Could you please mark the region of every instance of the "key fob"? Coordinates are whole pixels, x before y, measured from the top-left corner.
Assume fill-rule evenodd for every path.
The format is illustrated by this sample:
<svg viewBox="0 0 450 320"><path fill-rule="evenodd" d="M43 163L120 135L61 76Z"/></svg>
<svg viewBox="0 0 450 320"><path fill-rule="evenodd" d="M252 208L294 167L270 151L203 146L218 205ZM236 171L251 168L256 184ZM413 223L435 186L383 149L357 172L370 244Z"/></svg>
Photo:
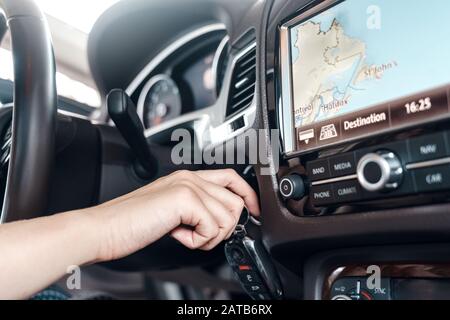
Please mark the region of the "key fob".
<svg viewBox="0 0 450 320"><path fill-rule="evenodd" d="M243 288L250 297L255 300L279 300L283 298L283 293L280 280L271 258L264 246L261 240L254 240L247 232L248 228L258 228L262 225L251 216L247 209L245 209L233 235L225 245L225 254L228 262Z"/></svg>

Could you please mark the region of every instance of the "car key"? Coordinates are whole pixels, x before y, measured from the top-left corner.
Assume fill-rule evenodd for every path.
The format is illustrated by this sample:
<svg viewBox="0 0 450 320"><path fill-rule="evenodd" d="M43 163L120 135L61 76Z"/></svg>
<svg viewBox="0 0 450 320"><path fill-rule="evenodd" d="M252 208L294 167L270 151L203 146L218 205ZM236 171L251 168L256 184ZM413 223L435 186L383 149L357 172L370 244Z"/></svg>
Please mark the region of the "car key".
<svg viewBox="0 0 450 320"><path fill-rule="evenodd" d="M235 231L233 235L225 245L225 253L227 260L247 294L254 300L279 300L283 298L283 293L280 279L278 274L270 257L261 240L256 240L250 237L246 230L250 227L261 227L261 223L252 217L246 208L241 216Z"/></svg>

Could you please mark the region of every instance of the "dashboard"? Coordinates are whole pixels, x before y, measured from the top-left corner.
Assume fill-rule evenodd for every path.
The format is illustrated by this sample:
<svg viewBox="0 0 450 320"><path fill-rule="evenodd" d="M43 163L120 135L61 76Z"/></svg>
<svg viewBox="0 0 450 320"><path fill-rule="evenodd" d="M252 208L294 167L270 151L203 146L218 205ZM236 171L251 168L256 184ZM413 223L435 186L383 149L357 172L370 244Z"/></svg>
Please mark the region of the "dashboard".
<svg viewBox="0 0 450 320"><path fill-rule="evenodd" d="M199 35L199 38L204 38L201 43L195 44L198 38L184 44L180 42L179 47L167 56L160 59L164 59L147 77L145 84L137 89L135 95L138 112L147 130L187 113L204 109L213 105L219 96L226 68L226 59L228 55L227 37L218 25L216 29L206 30L204 35Z"/></svg>
<svg viewBox="0 0 450 320"><path fill-rule="evenodd" d="M276 266L287 297L313 299L349 298L354 299L412 297L411 288L426 286L441 294L449 283L448 262L444 253L450 242L450 103L449 45L447 39L450 34L448 1L436 0L412 4L404 0L321 0L231 1L227 0L174 2L129 0L134 6L119 3L99 20L90 38L90 63L99 88L104 94L117 87L125 89L136 105L149 142L164 145L170 142L173 129L187 128L196 134L200 150L216 150L228 141L236 141L251 130L259 131L264 157L255 163L249 163L254 173L251 183L257 186L262 206L261 238ZM375 264L385 273L382 291L372 292L364 287L365 271ZM149 254L143 259L134 258L124 269L151 269ZM251 155L247 145L235 147L249 159ZM174 13L173 7L184 13L182 19ZM123 35L119 44L114 34ZM230 165L241 173L243 167ZM111 48L116 48L111 59Z"/></svg>

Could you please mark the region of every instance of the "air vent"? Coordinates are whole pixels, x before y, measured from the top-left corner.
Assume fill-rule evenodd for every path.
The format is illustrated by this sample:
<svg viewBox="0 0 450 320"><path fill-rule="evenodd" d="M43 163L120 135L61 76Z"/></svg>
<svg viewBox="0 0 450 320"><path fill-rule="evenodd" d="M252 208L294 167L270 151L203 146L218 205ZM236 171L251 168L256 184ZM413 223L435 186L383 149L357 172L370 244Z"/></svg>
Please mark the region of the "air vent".
<svg viewBox="0 0 450 320"><path fill-rule="evenodd" d="M252 103L255 95L256 85L256 46L254 45L246 49L236 63L233 71L227 109L227 117L231 116L249 107Z"/></svg>

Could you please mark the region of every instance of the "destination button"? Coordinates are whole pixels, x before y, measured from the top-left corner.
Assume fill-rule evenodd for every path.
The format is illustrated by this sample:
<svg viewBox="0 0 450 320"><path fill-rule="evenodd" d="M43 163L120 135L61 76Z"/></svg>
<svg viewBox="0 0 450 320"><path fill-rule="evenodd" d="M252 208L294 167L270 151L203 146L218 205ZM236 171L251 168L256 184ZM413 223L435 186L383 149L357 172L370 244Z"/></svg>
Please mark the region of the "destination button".
<svg viewBox="0 0 450 320"><path fill-rule="evenodd" d="M359 136L372 134L378 131L387 129L390 127L389 110L386 106L386 108L381 108L376 111L360 113L347 117L342 120L342 133L344 138L351 138Z"/></svg>

